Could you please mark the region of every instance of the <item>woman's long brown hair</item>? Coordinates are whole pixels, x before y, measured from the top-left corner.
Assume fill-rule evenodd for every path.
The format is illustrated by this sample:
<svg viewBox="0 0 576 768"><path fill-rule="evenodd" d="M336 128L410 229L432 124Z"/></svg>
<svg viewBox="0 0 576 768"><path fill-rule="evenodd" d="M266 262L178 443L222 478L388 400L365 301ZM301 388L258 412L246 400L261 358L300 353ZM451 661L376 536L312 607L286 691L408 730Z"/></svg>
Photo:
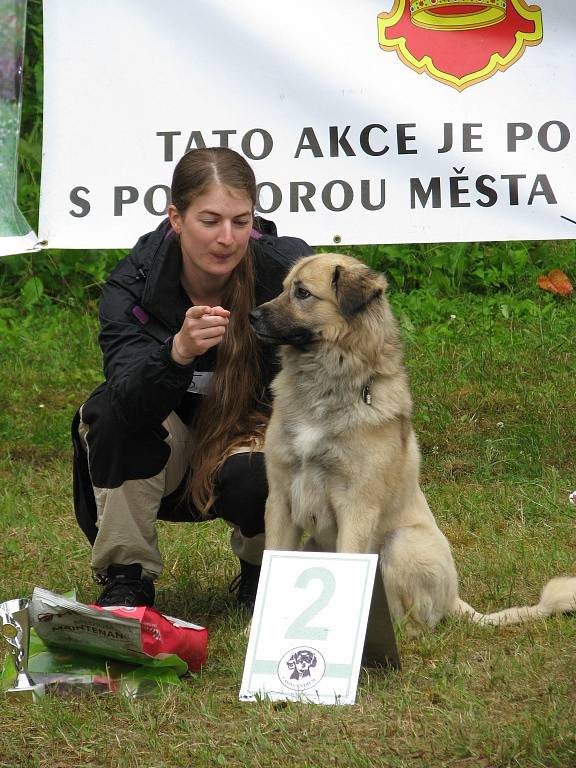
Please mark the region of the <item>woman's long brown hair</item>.
<svg viewBox="0 0 576 768"><path fill-rule="evenodd" d="M262 438L268 418L264 407L259 404L261 380L257 340L250 324L248 315L255 303L255 276L252 247L249 243L246 255L232 273L221 304L230 311L230 321L223 339L216 348L217 360L210 390L203 398L194 418L194 435L188 491L196 508L204 515L208 515L215 500L215 476L220 466L233 449L241 446L254 447ZM212 184L221 184L234 192L248 195L254 207L256 203L257 191L254 173L242 156L227 148L194 149L184 155L175 167L171 190L173 203L180 213L184 213L188 206Z"/></svg>

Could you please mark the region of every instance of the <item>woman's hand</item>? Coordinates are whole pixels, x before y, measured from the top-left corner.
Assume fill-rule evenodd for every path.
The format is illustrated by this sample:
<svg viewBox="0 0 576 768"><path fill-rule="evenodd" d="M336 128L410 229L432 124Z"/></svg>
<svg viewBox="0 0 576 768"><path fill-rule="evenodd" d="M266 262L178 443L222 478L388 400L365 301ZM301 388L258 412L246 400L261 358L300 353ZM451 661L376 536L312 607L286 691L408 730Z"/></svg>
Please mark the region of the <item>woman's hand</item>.
<svg viewBox="0 0 576 768"><path fill-rule="evenodd" d="M188 309L180 331L174 336L172 345L171 356L174 361L181 365L189 365L192 360L220 342L225 334L229 321L230 312L220 306L213 307L205 306L193 306Z"/></svg>

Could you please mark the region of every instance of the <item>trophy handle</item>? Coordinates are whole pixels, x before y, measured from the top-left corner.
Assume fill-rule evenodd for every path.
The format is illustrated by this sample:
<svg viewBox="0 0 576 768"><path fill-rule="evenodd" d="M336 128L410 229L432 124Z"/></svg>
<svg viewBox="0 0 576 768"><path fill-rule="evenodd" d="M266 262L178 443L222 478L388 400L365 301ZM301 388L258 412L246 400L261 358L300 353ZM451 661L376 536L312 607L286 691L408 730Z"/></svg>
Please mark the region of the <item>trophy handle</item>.
<svg viewBox="0 0 576 768"><path fill-rule="evenodd" d="M16 650L11 653L18 671L22 668L22 663L25 657L25 649L22 641L23 637L22 627L14 620L10 614L2 613L2 623L1 634L6 642Z"/></svg>
<svg viewBox="0 0 576 768"><path fill-rule="evenodd" d="M0 618L2 622L0 633L5 642L10 646L10 652L16 672L16 678L10 688L4 692L8 695L16 695L36 701L45 691L44 685L35 683L28 673L27 669L29 645L29 638L30 624L28 611L29 599L16 599L0 604Z"/></svg>

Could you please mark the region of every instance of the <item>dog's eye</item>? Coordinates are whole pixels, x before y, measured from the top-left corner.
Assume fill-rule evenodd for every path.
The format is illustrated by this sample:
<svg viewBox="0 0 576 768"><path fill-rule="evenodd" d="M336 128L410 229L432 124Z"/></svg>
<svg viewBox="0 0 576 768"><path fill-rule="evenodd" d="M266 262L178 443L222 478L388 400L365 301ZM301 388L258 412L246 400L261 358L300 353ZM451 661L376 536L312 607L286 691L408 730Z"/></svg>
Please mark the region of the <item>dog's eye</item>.
<svg viewBox="0 0 576 768"><path fill-rule="evenodd" d="M296 298L301 299L305 299L311 296L312 294L307 290L299 286L294 289L295 290L294 294Z"/></svg>

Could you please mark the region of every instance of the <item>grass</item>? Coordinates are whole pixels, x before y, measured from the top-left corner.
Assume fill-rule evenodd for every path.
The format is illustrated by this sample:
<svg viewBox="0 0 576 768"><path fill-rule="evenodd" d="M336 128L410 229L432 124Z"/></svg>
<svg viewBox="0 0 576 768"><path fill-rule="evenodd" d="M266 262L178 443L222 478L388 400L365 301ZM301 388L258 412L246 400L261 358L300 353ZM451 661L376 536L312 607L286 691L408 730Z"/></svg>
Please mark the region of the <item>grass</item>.
<svg viewBox="0 0 576 768"><path fill-rule="evenodd" d="M168 768L174 766L383 766L417 768L568 768L576 765L576 617L565 616L511 628L479 627L452 619L416 640L397 634L403 666L399 673L362 669L356 706L336 708L237 701L246 645L244 621L227 589L237 567L227 545L227 526L218 522L195 525L159 524L166 569L157 589L160 610L206 624L210 630L209 657L203 672L149 700L132 701L115 696L48 699L33 708L7 700L0 709L0 768L62 768L104 766L119 768ZM573 342L576 332L573 304L546 298L523 305L504 295L483 299L467 294L446 302L415 293L391 297L405 332L407 357L415 403L415 423L423 451L423 485L440 524L450 538L461 577L461 595L481 611L535 601L544 582L554 575L574 573L576 534L568 494L576 485L574 367ZM68 427L74 408L101 378L94 307L86 311L39 307L33 315L5 319L0 354L0 600L30 593L35 584L60 592L76 586L81 600L91 601L98 591L88 575L89 547L73 521Z"/></svg>

